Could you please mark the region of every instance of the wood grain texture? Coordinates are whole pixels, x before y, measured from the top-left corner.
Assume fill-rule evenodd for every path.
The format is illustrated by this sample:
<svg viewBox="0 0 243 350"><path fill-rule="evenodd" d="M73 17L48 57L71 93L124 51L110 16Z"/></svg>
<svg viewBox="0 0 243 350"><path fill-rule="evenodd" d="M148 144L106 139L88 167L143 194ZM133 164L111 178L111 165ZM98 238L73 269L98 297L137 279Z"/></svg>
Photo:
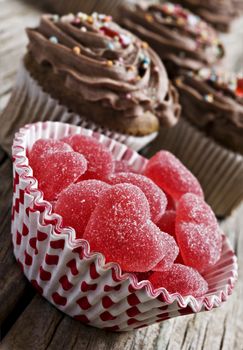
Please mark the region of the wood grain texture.
<svg viewBox="0 0 243 350"><path fill-rule="evenodd" d="M12 252L10 230L11 186L12 181L11 162L0 149L0 307L0 326L4 324L0 349L13 350L32 349L36 350L53 349L124 350L186 350L192 349L199 350L203 349L210 350L243 350L243 273L242 269L243 263L243 205L234 212L232 216L221 224L225 232L230 238L239 258L239 281L233 294L229 299L220 309L195 315L180 317L133 332L118 334L111 333L85 326L64 315L41 297L37 295L33 296L33 291L22 274L14 259ZM23 2L15 0L0 0L0 72L1 76L0 93L0 110L5 106L10 94L19 61L23 53L26 42L24 27L35 24L38 18L39 10Z"/></svg>

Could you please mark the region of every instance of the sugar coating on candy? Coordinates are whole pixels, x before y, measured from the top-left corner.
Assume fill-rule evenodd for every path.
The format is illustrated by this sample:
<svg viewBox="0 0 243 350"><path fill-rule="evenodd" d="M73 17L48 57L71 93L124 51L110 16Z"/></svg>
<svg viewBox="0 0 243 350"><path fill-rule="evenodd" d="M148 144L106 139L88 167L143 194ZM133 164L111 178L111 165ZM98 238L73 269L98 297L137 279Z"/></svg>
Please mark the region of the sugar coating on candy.
<svg viewBox="0 0 243 350"><path fill-rule="evenodd" d="M98 179L103 180L107 178L114 170L114 165L113 158L111 153L103 144L99 143L96 139L89 136L81 135L77 135L79 134L64 138L63 140L67 143L77 152L81 153L86 159L88 163L88 168L85 174L81 178L80 180L89 179Z"/></svg>
<svg viewBox="0 0 243 350"><path fill-rule="evenodd" d="M146 177L142 175L130 173L119 173L111 176L108 182L113 185L121 183L130 183L138 187L142 190L146 197L150 206L151 220L155 223L159 222L158 221L164 213L167 205L167 198L163 192L153 181Z"/></svg>
<svg viewBox="0 0 243 350"><path fill-rule="evenodd" d="M160 230L169 234L174 237L175 237L175 229L176 215L176 211L174 210L166 210L162 217L160 219L157 223L157 225L160 229Z"/></svg>
<svg viewBox="0 0 243 350"><path fill-rule="evenodd" d="M189 194L186 194L180 199L177 210L177 221L179 222L183 221L184 222L189 222L197 224L204 224L212 226L218 226L218 223L214 213L209 205L201 198L191 193L187 193Z"/></svg>
<svg viewBox="0 0 243 350"><path fill-rule="evenodd" d="M101 192L109 188L109 185L99 180L85 180L76 184L72 184L61 192L58 197L55 207L55 212L62 216L63 226L69 226L75 229L77 239L82 238L86 227L92 213L96 206L99 197Z"/></svg>
<svg viewBox="0 0 243 350"><path fill-rule="evenodd" d="M220 258L222 246L222 236L216 219L210 207L200 198L192 194L187 194L182 197L178 203L176 222L176 236L184 263L189 266L196 268L199 272L203 272L207 269L215 264Z"/></svg>
<svg viewBox="0 0 243 350"><path fill-rule="evenodd" d="M46 155L50 153L61 152L69 152L73 151L73 150L70 145L59 140L47 139L39 139L34 143L32 148L29 153L29 163L34 172L40 168L42 168L45 163L45 159Z"/></svg>
<svg viewBox="0 0 243 350"><path fill-rule="evenodd" d="M172 199L179 200L182 195L189 192L197 195L203 198L204 197L202 189L198 181L195 177L174 155L167 151L160 151L154 156L149 160L146 166L144 174L150 178L163 190L167 193L172 196Z"/></svg>
<svg viewBox="0 0 243 350"><path fill-rule="evenodd" d="M58 152L46 154L44 160L45 162L43 167L37 169L33 172L38 181L38 188L43 191L45 199L51 201L56 200L60 192L71 184L77 181L82 174L86 172L87 166L87 162L85 158L80 154L75 152Z"/></svg>
<svg viewBox="0 0 243 350"><path fill-rule="evenodd" d="M161 235L163 235L163 240L165 240L167 249L166 253L162 260L151 270L156 271L162 271L162 270L170 268L174 262L177 257L179 252L179 248L174 238L170 235L164 232L161 232Z"/></svg>
<svg viewBox="0 0 243 350"><path fill-rule="evenodd" d="M134 172L132 166L127 162L129 161L123 160L115 160L114 163L115 168L114 171L115 173L128 172Z"/></svg>
<svg viewBox="0 0 243 350"><path fill-rule="evenodd" d="M162 260L167 251L167 243L164 239L158 227L150 221L150 210L148 202L145 195L138 187L131 184L124 183L113 186L100 194L97 206L91 215L90 219L84 234L84 238L88 240L92 251L103 253L107 262L115 262L119 263L123 271L132 272L146 272L152 269L158 262Z"/></svg>
<svg viewBox="0 0 243 350"><path fill-rule="evenodd" d="M174 264L170 269L160 272L154 272L149 278L149 280L152 284L155 289L161 288L165 288L170 293L178 293L184 296L191 295L195 297L199 297L205 295L208 290L208 285L204 278L200 275L198 271L190 267L178 264Z"/></svg>

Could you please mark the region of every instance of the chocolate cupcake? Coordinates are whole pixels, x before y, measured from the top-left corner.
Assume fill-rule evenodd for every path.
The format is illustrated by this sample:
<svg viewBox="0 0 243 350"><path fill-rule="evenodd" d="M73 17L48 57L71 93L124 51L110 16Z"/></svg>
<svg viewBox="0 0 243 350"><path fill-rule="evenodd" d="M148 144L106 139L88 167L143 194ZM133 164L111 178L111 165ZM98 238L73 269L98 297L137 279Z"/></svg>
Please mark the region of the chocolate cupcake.
<svg viewBox="0 0 243 350"><path fill-rule="evenodd" d="M243 79L239 77L238 78L224 72L217 72L208 68L204 68L196 72L188 74L183 77L176 80L176 85L180 93L180 99L183 109L183 114L191 123L224 146L243 155Z"/></svg>
<svg viewBox="0 0 243 350"><path fill-rule="evenodd" d="M66 16L48 15L42 16L40 24L36 29L26 29L29 38L28 51L24 59L24 67L25 73L20 78L21 82L17 83L21 88L20 93L23 93L23 80L28 92L28 104L31 96L31 105L38 104L33 100L38 99L38 103L43 109L37 113L35 120L43 119L67 121L60 117L61 112L53 114L57 106L65 107L69 113L73 113L79 124L83 121L87 122L84 127L99 128L103 132L125 143L137 150L149 142L155 137L160 126L172 126L177 123L180 112L180 107L176 90L170 83L164 66L157 54L144 42L112 21L112 17L95 13L90 16L83 13L79 13L75 16L71 14ZM17 102L11 101L11 106ZM27 119L25 123L31 121ZM31 114L33 115L32 105Z"/></svg>
<svg viewBox="0 0 243 350"><path fill-rule="evenodd" d="M196 72L191 72L175 80L180 96L180 101L182 105L182 117L177 126L168 132L162 127L159 136L151 145L146 154L151 156L158 150L162 148L169 150L175 154L193 173L199 180L204 190L206 199L219 217L224 217L230 214L233 209L243 200L243 81L242 76L238 78L226 73L207 68L203 68Z"/></svg>
<svg viewBox="0 0 243 350"><path fill-rule="evenodd" d="M218 30L224 32L228 32L230 28L230 25L235 16L236 16L237 12L235 5L236 1L239 2L241 1L237 0L181 0L172 0L172 2L179 4L189 9L196 14L204 19L205 21L209 23Z"/></svg>
<svg viewBox="0 0 243 350"><path fill-rule="evenodd" d="M206 65L212 65L219 61L224 56L224 50L214 29L200 18L179 5L175 5L171 3L157 4L150 4L142 2L134 4L127 4L122 7L121 24L149 43L152 47L159 55L164 62L170 76L173 77L186 70L197 70Z"/></svg>

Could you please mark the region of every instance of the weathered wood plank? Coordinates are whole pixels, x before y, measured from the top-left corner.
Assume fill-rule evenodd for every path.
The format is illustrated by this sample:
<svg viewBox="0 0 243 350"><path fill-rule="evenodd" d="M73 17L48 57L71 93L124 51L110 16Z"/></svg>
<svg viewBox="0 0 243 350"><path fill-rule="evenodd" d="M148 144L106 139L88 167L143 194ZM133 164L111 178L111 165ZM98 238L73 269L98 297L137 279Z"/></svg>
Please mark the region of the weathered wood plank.
<svg viewBox="0 0 243 350"><path fill-rule="evenodd" d="M38 9L22 1L13 1L1 0L0 5L0 83L0 111L4 108L10 95L11 90L17 69L21 58L24 52L27 41L27 38L25 34L25 28L28 26L33 26L37 24L40 12Z"/></svg>
<svg viewBox="0 0 243 350"><path fill-rule="evenodd" d="M27 281L24 277L20 268L17 264L13 255L10 224L11 226L11 212L12 190L12 164L10 159L0 150L0 199L1 197L0 206L0 242L0 321L1 337L6 332L17 316L19 309L23 310L23 306L33 293L29 286Z"/></svg>

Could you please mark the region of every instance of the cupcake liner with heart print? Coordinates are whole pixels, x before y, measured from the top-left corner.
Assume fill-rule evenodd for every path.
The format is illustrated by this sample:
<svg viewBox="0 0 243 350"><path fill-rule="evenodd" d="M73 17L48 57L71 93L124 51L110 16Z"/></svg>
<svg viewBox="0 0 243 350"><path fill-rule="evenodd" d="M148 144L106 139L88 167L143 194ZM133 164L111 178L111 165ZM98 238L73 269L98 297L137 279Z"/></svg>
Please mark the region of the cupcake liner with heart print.
<svg viewBox="0 0 243 350"><path fill-rule="evenodd" d="M156 138L158 131L144 136L134 136L127 134L117 132L101 126L84 117L69 111L68 108L61 104L47 93L46 94L38 83L30 74L23 64L21 64L17 76L16 82L9 103L1 115L2 124L0 130L0 145L9 155L11 152L11 146L13 141L14 133L26 124L41 121L59 121L76 125L93 130L106 135L111 138L125 144L133 149L137 151L143 148Z"/></svg>
<svg viewBox="0 0 243 350"><path fill-rule="evenodd" d="M223 235L223 244L222 255L218 263L203 275L209 285L209 290L207 294L199 298L191 296L182 296L178 293L170 294L164 287L154 291L149 281L138 281L135 275L131 273L123 273L117 263L105 263L105 257L98 253L91 253L88 241L82 239L76 240L74 229L62 227L62 220L60 216L53 213L51 204L43 199L43 194L38 188L38 184L28 163L27 153L38 138L51 138L58 139L69 135L78 133L93 136L110 149L115 159L124 159L128 161L135 171L142 172L147 160L126 146L93 131L67 124L55 122L41 122L23 127L15 136L13 147L13 164L14 186L12 218L12 235L15 255L17 260L21 265L26 276L36 289L50 302L62 311L78 320L93 326L118 331L126 331L142 327L177 316L208 310L220 306L232 292L237 278L237 261L227 238Z"/></svg>

